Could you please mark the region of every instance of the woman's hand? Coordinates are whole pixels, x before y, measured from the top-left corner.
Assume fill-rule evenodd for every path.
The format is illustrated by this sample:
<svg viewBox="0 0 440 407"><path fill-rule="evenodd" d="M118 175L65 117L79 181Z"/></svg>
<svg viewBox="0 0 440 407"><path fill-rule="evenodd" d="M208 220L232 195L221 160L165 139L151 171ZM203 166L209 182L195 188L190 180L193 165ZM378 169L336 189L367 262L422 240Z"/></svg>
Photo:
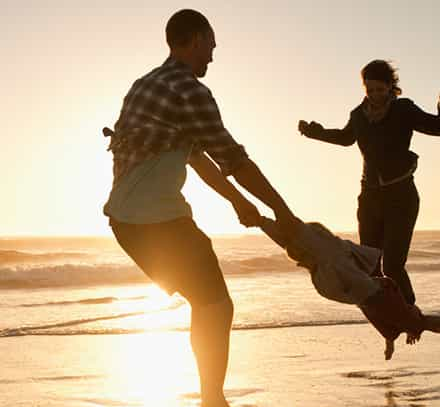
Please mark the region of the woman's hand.
<svg viewBox="0 0 440 407"><path fill-rule="evenodd" d="M303 135L306 133L309 126L309 123L303 120L300 120L298 123L298 128L299 132Z"/></svg>

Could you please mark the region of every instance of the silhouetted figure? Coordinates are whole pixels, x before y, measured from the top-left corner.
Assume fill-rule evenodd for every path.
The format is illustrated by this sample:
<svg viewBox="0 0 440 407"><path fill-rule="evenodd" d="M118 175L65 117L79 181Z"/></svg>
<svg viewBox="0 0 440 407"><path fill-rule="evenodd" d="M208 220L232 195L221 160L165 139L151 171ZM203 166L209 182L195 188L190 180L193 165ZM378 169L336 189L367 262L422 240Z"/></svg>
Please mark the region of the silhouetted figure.
<svg viewBox="0 0 440 407"><path fill-rule="evenodd" d="M320 124L313 121L309 123L301 120L298 126L300 132L310 138L348 147L356 142L363 156L363 173L361 183L361 192L358 198L358 209L357 213L360 243L383 250L383 273L395 281L409 304L415 304L415 295L405 265L419 208L419 196L413 180L413 175L416 169L418 156L409 149L413 130L432 135L440 136L440 104L438 116L426 113L413 103L410 99L397 97L402 93L398 83L399 79L394 68L387 61L375 60L364 66L361 73L366 92L366 96L360 105L351 111L350 118L344 129L326 129ZM380 273L380 265L378 265L378 276Z"/></svg>
<svg viewBox="0 0 440 407"><path fill-rule="evenodd" d="M104 135L111 138L109 149L113 154L114 183L109 199L104 208L116 238L123 249L150 278L169 293L178 292L190 302L192 310L191 341L200 373L202 407L224 407L229 406L222 392L228 360L230 330L233 314L233 305L210 240L193 222L191 209L181 192L186 176L186 164L189 163L204 181L232 204L242 224L249 226L258 225L260 216L258 210L226 179L231 174L238 183L272 209L279 222L287 228L294 227L298 222L279 195L247 155L244 148L235 141L223 125L217 105L209 89L196 79L205 75L216 45L214 31L206 18L195 10L180 10L170 18L166 27L166 37L170 50L170 55L163 64L135 81L125 97L119 117L113 129L105 128Z"/></svg>
<svg viewBox="0 0 440 407"><path fill-rule="evenodd" d="M348 240L344 240L332 234L329 230L319 223L301 223L292 234L282 231L276 222L265 217L261 217L260 227L273 240L286 250L289 257L298 262L298 265L307 268L311 275L312 282L318 293L328 299L339 302L357 305L366 317L385 339L385 359L390 360L394 352L394 342L401 333L407 333L407 344L413 344L419 340L424 329L440 334L440 316L430 315L424 315L416 305L407 303L396 283L390 277L374 276L376 267L380 257L380 251L370 247L355 244Z"/></svg>

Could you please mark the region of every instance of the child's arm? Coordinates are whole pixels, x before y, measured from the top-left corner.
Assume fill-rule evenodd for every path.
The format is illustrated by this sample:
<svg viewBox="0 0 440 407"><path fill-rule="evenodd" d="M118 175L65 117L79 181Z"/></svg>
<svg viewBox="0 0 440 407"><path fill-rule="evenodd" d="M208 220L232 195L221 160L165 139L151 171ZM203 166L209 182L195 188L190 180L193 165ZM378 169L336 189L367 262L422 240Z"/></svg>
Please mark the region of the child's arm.
<svg viewBox="0 0 440 407"><path fill-rule="evenodd" d="M298 233L301 234L304 230L304 228L298 229L297 227L296 233L292 233L295 237L293 239L286 236L279 223L267 217L261 216L261 220L259 227L276 243L284 249L286 249L288 256L294 261L298 262L298 266L304 267L310 270L313 268L314 262L310 262L310 254L305 251L304 247L298 244Z"/></svg>
<svg viewBox="0 0 440 407"><path fill-rule="evenodd" d="M285 249L287 245L287 239L281 230L281 229L275 221L267 217L261 216L261 220L260 227L266 235L267 235L275 242L280 246Z"/></svg>

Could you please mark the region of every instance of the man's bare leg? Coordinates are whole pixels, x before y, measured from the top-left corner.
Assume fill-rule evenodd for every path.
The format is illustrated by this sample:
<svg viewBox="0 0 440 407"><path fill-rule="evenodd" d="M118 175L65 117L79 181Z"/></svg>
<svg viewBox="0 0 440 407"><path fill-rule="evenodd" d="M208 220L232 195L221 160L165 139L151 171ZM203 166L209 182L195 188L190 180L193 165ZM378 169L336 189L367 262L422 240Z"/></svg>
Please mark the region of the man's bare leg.
<svg viewBox="0 0 440 407"><path fill-rule="evenodd" d="M228 362L230 333L233 314L233 304L229 297L220 302L203 306L192 305L191 340L192 347L196 358L200 377L202 407L230 407L224 396L223 388Z"/></svg>
<svg viewBox="0 0 440 407"><path fill-rule="evenodd" d="M394 352L394 341L386 339L386 345L384 353L385 357L385 360L389 360L391 359Z"/></svg>

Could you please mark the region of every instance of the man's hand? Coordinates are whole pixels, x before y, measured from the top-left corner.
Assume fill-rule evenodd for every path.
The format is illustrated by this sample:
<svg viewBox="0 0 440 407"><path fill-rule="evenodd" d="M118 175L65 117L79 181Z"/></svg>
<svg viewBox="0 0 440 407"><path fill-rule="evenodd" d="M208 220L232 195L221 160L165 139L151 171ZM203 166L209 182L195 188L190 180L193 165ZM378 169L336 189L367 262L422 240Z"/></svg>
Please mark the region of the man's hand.
<svg viewBox="0 0 440 407"><path fill-rule="evenodd" d="M261 221L261 216L257 208L253 204L243 197L232 203L241 224L247 227L258 226Z"/></svg>
<svg viewBox="0 0 440 407"><path fill-rule="evenodd" d="M196 154L192 156L191 155L190 164L206 184L212 188L218 193L232 204L236 212L241 223L246 227L257 226L259 225L261 216L255 206L245 198L237 188L233 184L229 182L214 163L204 154Z"/></svg>

